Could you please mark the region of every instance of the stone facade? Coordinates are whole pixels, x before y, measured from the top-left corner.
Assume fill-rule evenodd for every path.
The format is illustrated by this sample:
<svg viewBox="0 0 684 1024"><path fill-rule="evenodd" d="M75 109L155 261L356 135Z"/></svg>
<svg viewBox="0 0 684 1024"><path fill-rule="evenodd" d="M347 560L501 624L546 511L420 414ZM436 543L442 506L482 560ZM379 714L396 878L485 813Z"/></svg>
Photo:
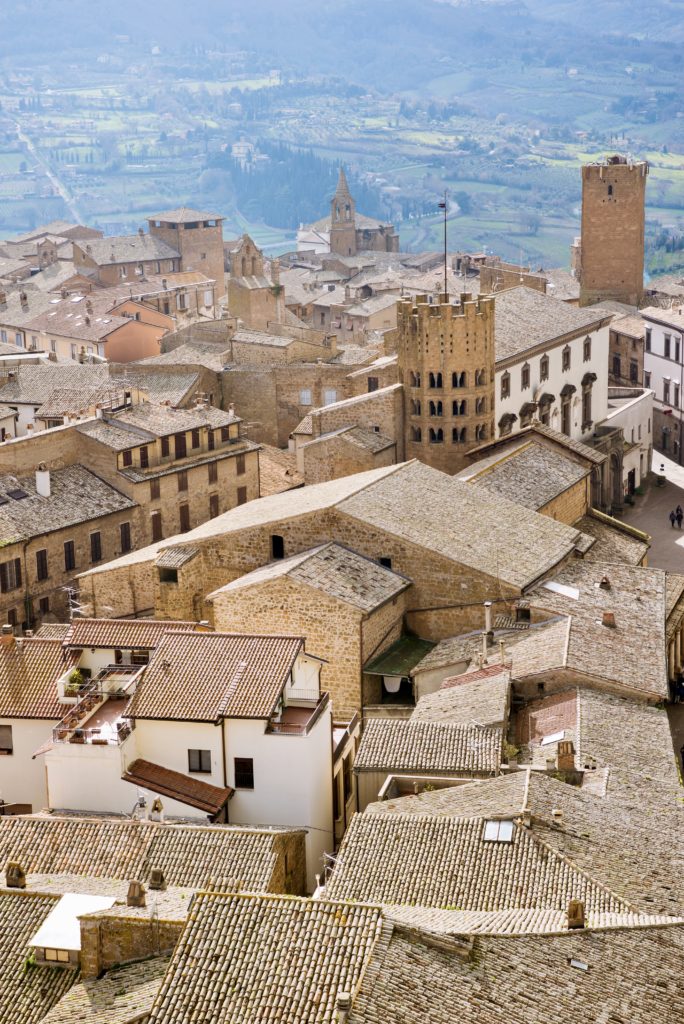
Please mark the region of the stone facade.
<svg viewBox="0 0 684 1024"><path fill-rule="evenodd" d="M215 294L217 299L225 295L222 218L204 214L197 221L175 216L183 211L171 211L167 214L161 214L148 221L149 234L159 238L180 254L181 269L185 272L190 271L200 272L215 282Z"/></svg>
<svg viewBox="0 0 684 1024"><path fill-rule="evenodd" d="M613 300L636 306L640 305L643 295L645 211L645 199L648 164L644 162L628 162L626 158L615 156L601 163L587 165L582 168L582 221L579 262L580 305L584 306L607 300Z"/></svg>
<svg viewBox="0 0 684 1024"><path fill-rule="evenodd" d="M609 386L637 388L644 385L644 351L645 323L638 317L625 317L614 321L609 331L609 359L608 378Z"/></svg>
<svg viewBox="0 0 684 1024"><path fill-rule="evenodd" d="M107 916L90 914L80 919L81 933L81 950L80 954L81 974L82 978L96 978L104 971L119 965L146 959L151 956L172 952L185 926L185 921L154 920L149 917L139 917Z"/></svg>
<svg viewBox="0 0 684 1024"><path fill-rule="evenodd" d="M336 433L329 436L322 436L298 448L298 471L302 473L306 484L318 483L396 463L398 461L396 453L396 441L381 449L375 451L357 444L348 439L346 432Z"/></svg>
<svg viewBox="0 0 684 1024"><path fill-rule="evenodd" d="M287 577L280 577L263 583L218 594L213 599L214 624L217 631L236 632L281 632L294 635L306 635L308 652L326 660L321 671L321 688L330 694L335 720L345 720L362 709L362 665L371 657L388 647L400 634L406 602L404 593L367 615L349 604Z"/></svg>
<svg viewBox="0 0 684 1024"><path fill-rule="evenodd" d="M406 458L417 458L431 466L451 474L456 473L467 464L466 453L494 436L494 300L490 298L473 299L469 293L463 293L458 304L453 304L444 296L439 304L428 303L426 295L399 302L397 341L399 377L404 386L404 438Z"/></svg>
<svg viewBox="0 0 684 1024"><path fill-rule="evenodd" d="M545 505L539 508L539 512L561 522L572 525L588 513L591 507L591 482L590 477L585 477L552 500Z"/></svg>

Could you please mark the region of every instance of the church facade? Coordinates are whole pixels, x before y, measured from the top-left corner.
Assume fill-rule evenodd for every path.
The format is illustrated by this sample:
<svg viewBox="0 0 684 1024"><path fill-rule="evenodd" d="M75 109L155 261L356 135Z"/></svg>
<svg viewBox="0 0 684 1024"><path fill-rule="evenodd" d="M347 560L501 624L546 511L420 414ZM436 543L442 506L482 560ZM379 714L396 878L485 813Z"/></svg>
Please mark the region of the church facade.
<svg viewBox="0 0 684 1024"><path fill-rule="evenodd" d="M359 251L390 252L399 252L399 235L392 223L385 223L358 213L343 169L341 167L336 191L331 201L330 215L310 225L300 227L297 236L297 251L324 254L332 253L341 256L355 256Z"/></svg>

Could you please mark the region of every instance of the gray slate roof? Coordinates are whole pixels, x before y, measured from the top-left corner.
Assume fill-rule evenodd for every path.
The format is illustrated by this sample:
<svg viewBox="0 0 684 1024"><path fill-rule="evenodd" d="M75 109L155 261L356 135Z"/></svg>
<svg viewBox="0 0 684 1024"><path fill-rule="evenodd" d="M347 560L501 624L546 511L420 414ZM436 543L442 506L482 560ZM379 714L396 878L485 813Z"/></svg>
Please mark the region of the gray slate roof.
<svg viewBox="0 0 684 1024"><path fill-rule="evenodd" d="M497 362L516 356L539 345L548 345L566 335L577 335L594 329L610 315L603 310L573 307L560 300L523 286L503 291L495 295L495 349Z"/></svg>
<svg viewBox="0 0 684 1024"><path fill-rule="evenodd" d="M392 719L377 718L367 721L354 763L354 771L404 772L439 775L496 774L501 764L502 730L440 720Z"/></svg>
<svg viewBox="0 0 684 1024"><path fill-rule="evenodd" d="M137 234L126 236L112 236L100 239L93 239L77 243L96 264L100 266L141 261L173 259L179 259L179 253L160 238L149 234Z"/></svg>
<svg viewBox="0 0 684 1024"><path fill-rule="evenodd" d="M575 460L533 439L521 441L519 446L477 463L468 472L468 482L505 497L535 511L539 509L588 475L591 469L582 466Z"/></svg>

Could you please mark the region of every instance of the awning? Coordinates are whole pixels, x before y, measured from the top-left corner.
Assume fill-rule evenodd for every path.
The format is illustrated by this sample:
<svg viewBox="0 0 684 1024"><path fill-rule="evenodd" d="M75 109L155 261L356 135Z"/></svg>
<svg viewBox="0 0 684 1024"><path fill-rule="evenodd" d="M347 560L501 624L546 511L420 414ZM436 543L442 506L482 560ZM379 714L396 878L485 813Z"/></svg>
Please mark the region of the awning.
<svg viewBox="0 0 684 1024"><path fill-rule="evenodd" d="M408 635L401 638L385 651L364 666L364 672L368 674L387 676L409 676L411 671L420 660L436 646L435 642L426 640L413 636Z"/></svg>
<svg viewBox="0 0 684 1024"><path fill-rule="evenodd" d="M221 811L235 791L229 787L218 787L200 780L190 778L183 774L142 759L138 759L131 763L126 771L122 776L122 780L155 793L199 809L210 815L215 816Z"/></svg>

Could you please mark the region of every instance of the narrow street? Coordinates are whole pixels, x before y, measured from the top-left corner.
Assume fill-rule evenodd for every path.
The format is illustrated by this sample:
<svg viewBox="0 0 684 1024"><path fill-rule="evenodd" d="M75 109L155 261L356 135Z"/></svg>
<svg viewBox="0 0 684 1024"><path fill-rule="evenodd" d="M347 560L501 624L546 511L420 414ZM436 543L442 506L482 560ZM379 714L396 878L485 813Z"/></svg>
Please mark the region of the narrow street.
<svg viewBox="0 0 684 1024"><path fill-rule="evenodd" d="M652 464L653 474L659 473L661 465L665 466L666 483L662 487L657 485L654 475L644 485L644 494L636 497L634 507L626 506L620 519L626 523L649 534L652 538L648 558L648 565L684 574L684 529L671 528L668 514L680 504L684 509L684 467L680 466L655 451Z"/></svg>

